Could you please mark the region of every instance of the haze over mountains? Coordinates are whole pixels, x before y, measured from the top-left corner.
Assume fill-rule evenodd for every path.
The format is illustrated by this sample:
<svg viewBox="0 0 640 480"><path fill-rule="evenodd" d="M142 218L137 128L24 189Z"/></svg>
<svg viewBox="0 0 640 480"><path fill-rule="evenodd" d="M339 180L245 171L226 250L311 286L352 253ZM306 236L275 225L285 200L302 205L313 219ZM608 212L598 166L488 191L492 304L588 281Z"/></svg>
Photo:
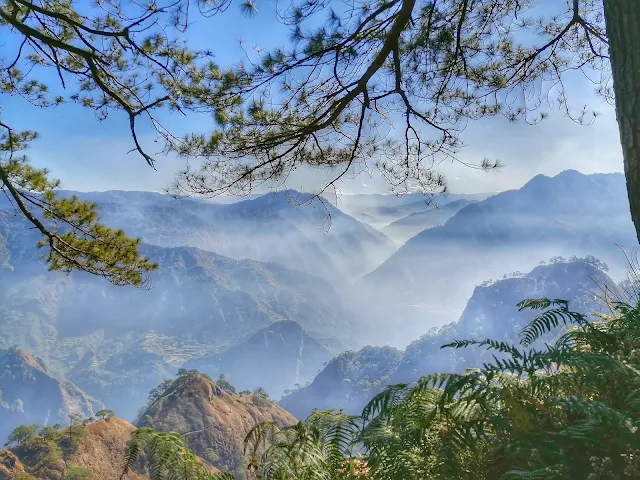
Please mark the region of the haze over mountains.
<svg viewBox="0 0 640 480"><path fill-rule="evenodd" d="M622 174L585 175L569 170L553 178L537 176L520 189L493 195L448 195L429 205L420 195L344 196L335 207L293 190L246 200L232 199L210 202L145 192L81 193L77 195L97 202L104 221L144 240L146 254L161 265L150 290L126 289L83 274L68 275L47 272L34 245L39 237L20 217L15 216L4 198L0 200L0 349L17 346L40 357L51 376L63 378L128 420L133 420L151 388L181 368L195 368L214 377L223 373L239 390L263 387L274 399L297 385L312 384L284 398L281 404L297 416L316 408L356 407L389 382L412 380L438 366L462 365L460 358L439 351L445 333L424 335L433 328L455 323L454 334L512 335L519 324L511 315L517 302L529 296L569 296L587 311L596 306L575 287L590 275L614 283L622 279L627 262L616 244L631 250L637 246ZM610 265L610 279L590 269L565 275L559 266L536 268L540 262L559 255L566 257L593 255ZM479 288L479 284L519 269L530 274ZM490 314L503 320L485 321Z"/></svg>
<svg viewBox="0 0 640 480"><path fill-rule="evenodd" d="M454 372L460 373L469 368L480 367L483 362L492 361L494 352L476 348L456 349L440 347L455 340L483 340L488 338L517 344L519 331L535 316L532 311L519 311L516 305L522 300L532 298L558 298L570 300L570 310L586 314L608 312L599 297L606 297L616 300L624 298L624 294L598 263L582 259L566 260L555 259L553 263L537 266L527 274L515 273L503 279L477 286L458 320L441 327L434 327L401 351L391 347L365 347L358 351L346 352L331 360L310 385L296 390L282 399L279 404L300 418L304 418L311 413L312 408L325 409L344 409L347 413L358 414L370 399L388 385L413 382L427 374Z"/></svg>
<svg viewBox="0 0 640 480"><path fill-rule="evenodd" d="M630 252L638 245L629 213L624 177L620 174L583 175L575 171L566 171L554 177L536 176L520 189L504 192L464 207L443 225L425 230L410 239L381 265L358 282L355 295L362 299L362 305L370 304L372 299L384 299L384 307L378 304L367 313L374 331L394 318L395 330L393 339L384 331L384 341L402 347L434 325L440 325L459 317L475 286L488 279L499 278L511 271L529 271L541 261L559 255L567 257L593 255L610 265L613 277L621 278L628 264L618 245Z"/></svg>

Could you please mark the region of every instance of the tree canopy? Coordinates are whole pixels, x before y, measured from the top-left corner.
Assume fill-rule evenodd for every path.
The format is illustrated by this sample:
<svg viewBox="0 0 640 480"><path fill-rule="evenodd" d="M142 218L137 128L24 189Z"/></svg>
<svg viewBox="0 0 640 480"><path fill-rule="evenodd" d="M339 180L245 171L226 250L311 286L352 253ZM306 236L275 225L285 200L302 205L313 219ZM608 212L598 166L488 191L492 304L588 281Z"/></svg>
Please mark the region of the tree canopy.
<svg viewBox="0 0 640 480"><path fill-rule="evenodd" d="M54 107L68 101L92 110L100 120L115 112L127 119L133 149L153 168L154 158L139 141L139 124L153 127L166 152L199 161L177 173L172 192L205 195L248 192L262 184L284 180L298 168L330 167L335 173L321 192L346 176L375 167L389 182L393 190L420 189L428 193L447 190L441 162L457 159L464 137L460 135L468 121L497 116L537 123L547 115L545 100L553 100L571 118L585 124L596 115L585 107L575 110L563 82L566 72L581 71L598 85L598 91L612 102L615 89L628 95L638 91L638 69L631 68L640 49L640 39L635 37L633 1L575 0L550 4L537 0L400 0L327 2L320 0L294 1L277 15L291 30L291 43L271 51L258 52L239 65L218 65L212 61L213 51L192 49L185 38L191 21L225 12L231 1L189 0L128 4L107 0L86 8L61 0L4 0L0 7L0 27L10 34L12 49L3 53L0 80L2 94L19 96L35 107ZM155 265L138 254L139 242L100 224L93 204L75 199L59 199L53 194L59 183L49 180L46 171L33 169L21 153L36 136L36 132L15 130L2 114L0 181L20 212L41 232L51 268L66 271L80 269L106 277L114 283L139 285ZM636 117L618 98L617 110L633 216L637 223L640 217L633 171L638 162ZM209 131L180 135L161 124L156 113L164 109L185 114L206 114L214 117ZM468 167L489 170L499 166L498 160L484 159ZM255 12L255 2L247 0L240 6L245 13ZM45 72L54 72L58 83L47 82ZM608 31L615 31L615 42L610 45Z"/></svg>

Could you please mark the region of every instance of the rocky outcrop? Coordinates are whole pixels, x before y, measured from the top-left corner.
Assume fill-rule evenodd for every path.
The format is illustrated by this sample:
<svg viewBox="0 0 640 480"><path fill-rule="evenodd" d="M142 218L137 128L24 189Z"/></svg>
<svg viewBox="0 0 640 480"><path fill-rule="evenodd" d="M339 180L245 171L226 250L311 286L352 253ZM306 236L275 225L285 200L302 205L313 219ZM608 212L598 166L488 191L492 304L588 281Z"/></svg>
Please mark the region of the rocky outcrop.
<svg viewBox="0 0 640 480"><path fill-rule="evenodd" d="M25 471L24 467L20 461L17 456L10 451L6 450L0 450L0 480L7 480L11 479L20 474L23 474Z"/></svg>
<svg viewBox="0 0 640 480"><path fill-rule="evenodd" d="M183 434L189 447L198 455L221 470L240 475L245 465L243 450L243 443L246 435L253 426L261 422L277 422L283 425L292 425L298 422L295 417L268 399L252 395L239 395L229 394L210 380L201 376L185 375L177 380L146 412L145 421L158 431L171 431Z"/></svg>

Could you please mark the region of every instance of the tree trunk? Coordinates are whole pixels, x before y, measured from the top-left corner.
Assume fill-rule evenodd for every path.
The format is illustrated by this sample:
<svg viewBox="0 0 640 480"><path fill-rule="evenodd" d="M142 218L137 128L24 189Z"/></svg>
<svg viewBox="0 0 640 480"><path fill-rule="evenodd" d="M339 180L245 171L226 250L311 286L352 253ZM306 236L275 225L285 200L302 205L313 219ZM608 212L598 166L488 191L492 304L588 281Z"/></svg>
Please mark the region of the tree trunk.
<svg viewBox="0 0 640 480"><path fill-rule="evenodd" d="M607 35L609 42L609 54L611 61L615 97L616 115L618 122L631 215L640 242L640 0L603 0Z"/></svg>

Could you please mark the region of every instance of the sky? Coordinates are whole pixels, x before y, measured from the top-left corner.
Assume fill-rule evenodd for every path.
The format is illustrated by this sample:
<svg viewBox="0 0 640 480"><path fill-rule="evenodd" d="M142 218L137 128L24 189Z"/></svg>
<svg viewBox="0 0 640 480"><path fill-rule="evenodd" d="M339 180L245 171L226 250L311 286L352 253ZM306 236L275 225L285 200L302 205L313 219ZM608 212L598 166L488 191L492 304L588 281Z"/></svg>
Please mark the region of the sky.
<svg viewBox="0 0 640 480"><path fill-rule="evenodd" d="M481 172L453 163L443 163L438 170L447 176L449 191L457 193L475 193L500 191L520 187L536 174L554 175L569 168L585 173L622 172L622 158L614 109L594 94L594 86L581 76L574 76L565 83L571 99L580 108L583 104L600 113L594 125L580 126L556 111L541 124L534 126L523 123L509 123L501 119L489 119L469 123L461 137L465 145L458 157L465 162L478 163L484 158L499 159L504 166L500 172ZM53 109L36 109L19 98L5 98L0 99L2 119L11 123L15 128L36 130L41 135L28 152L34 166L49 168L53 176L62 180L62 188L81 191L132 190L160 191L169 186L176 171L184 167L184 160L171 156L157 155L157 171L152 170L138 154L128 152L133 147L125 116L117 115L98 123L92 112L74 105L66 105ZM211 19L198 19L190 27L189 40L191 45L212 49L219 64L236 63L246 57L241 44L250 51L256 46L266 49L287 43L288 30L275 19L272 4L258 3L258 14L250 18L241 15L235 3L222 16ZM341 193L385 193L390 190L382 178L365 172L354 178L345 179L339 186ZM287 187L302 190L314 190L326 182L329 174L306 169L288 180ZM180 129L207 130L210 120L206 118L188 120L177 114L165 119ZM161 149L150 130L142 133L143 142L153 151ZM0 50L14 41L3 28L0 32Z"/></svg>

